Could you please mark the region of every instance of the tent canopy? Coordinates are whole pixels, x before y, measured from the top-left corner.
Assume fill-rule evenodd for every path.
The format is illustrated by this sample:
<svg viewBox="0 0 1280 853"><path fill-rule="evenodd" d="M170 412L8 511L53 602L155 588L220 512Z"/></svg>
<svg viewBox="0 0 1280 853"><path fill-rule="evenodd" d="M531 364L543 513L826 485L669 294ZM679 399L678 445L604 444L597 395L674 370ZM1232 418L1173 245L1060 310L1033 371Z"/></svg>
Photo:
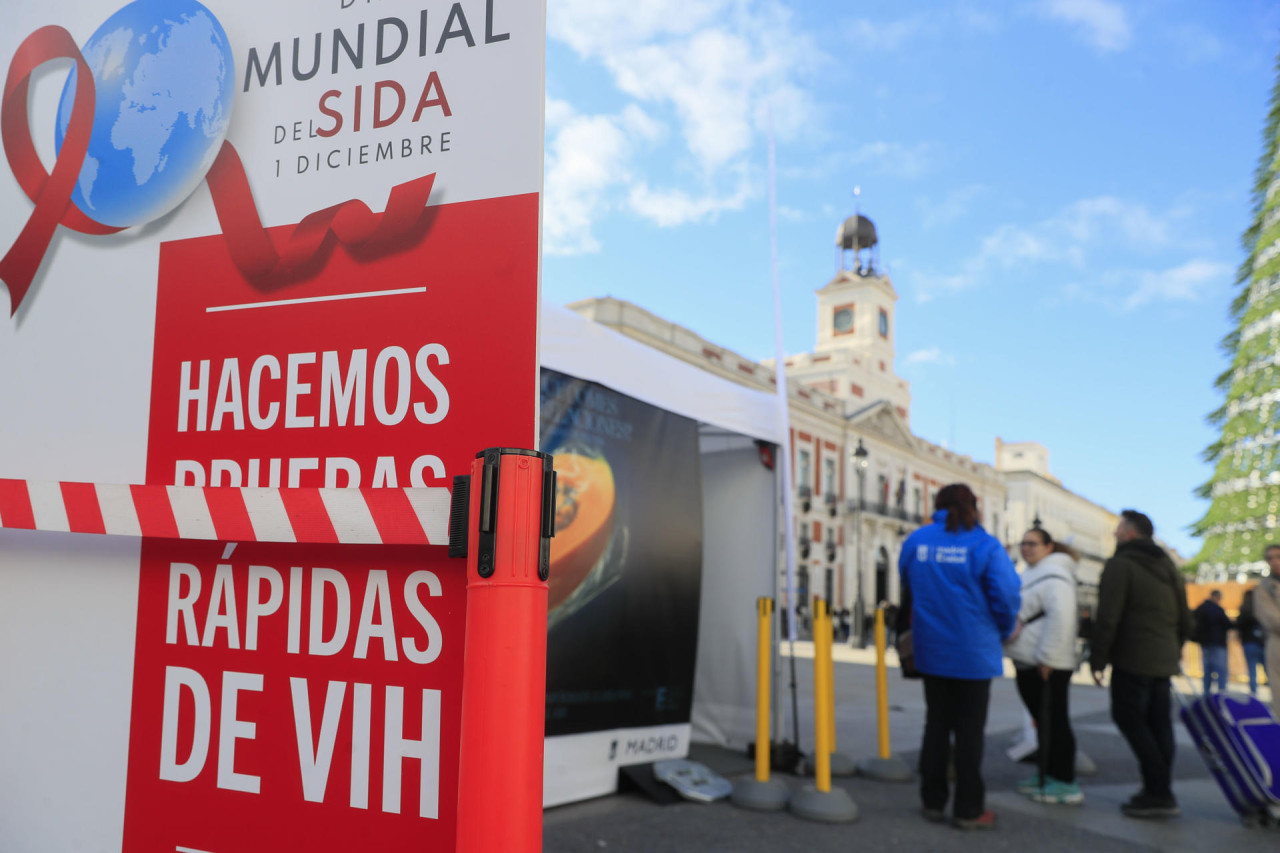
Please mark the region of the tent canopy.
<svg viewBox="0 0 1280 853"><path fill-rule="evenodd" d="M783 444L776 396L730 382L581 316L565 307L543 302L541 318L541 365L568 375L602 384L619 392L683 416L751 438Z"/></svg>

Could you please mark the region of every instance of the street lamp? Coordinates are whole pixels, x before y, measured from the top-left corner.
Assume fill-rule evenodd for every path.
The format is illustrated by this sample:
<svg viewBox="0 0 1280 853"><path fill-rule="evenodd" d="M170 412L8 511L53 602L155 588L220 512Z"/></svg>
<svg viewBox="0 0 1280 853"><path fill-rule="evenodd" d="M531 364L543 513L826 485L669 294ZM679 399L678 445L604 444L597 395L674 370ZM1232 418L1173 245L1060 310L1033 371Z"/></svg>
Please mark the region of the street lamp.
<svg viewBox="0 0 1280 853"><path fill-rule="evenodd" d="M862 548L861 544L862 534L862 515L864 503L865 476L869 454L860 437L857 446L852 455L855 473L858 480L858 502L855 517L856 585L856 598L852 623L859 648L865 647L865 606L863 592Z"/></svg>

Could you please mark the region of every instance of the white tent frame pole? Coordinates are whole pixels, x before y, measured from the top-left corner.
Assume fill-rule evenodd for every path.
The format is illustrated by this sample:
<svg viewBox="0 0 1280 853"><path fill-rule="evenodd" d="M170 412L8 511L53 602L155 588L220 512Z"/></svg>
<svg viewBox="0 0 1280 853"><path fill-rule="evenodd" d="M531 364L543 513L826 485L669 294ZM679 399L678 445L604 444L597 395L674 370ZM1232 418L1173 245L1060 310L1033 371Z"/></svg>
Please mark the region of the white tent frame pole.
<svg viewBox="0 0 1280 853"><path fill-rule="evenodd" d="M797 616L797 607L795 583L795 559L792 498L791 445L788 389L785 371L785 353L783 339L782 312L778 260L775 145L771 106L768 111L768 150L769 222L775 341L775 374L781 442L778 453L782 504L782 519L786 585L784 601L779 601L779 617L785 612L786 637L793 666L795 651L795 624Z"/></svg>

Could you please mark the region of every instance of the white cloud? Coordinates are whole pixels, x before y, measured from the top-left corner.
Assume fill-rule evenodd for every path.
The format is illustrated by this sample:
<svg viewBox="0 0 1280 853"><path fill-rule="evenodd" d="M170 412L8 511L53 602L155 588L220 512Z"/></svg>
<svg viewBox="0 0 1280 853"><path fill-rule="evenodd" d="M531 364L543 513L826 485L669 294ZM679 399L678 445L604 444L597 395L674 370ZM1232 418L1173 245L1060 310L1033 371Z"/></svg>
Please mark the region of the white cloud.
<svg viewBox="0 0 1280 853"><path fill-rule="evenodd" d="M1163 219L1153 214L1143 205L1124 201L1111 196L1104 196L1079 201L1069 207L1059 219L1062 227L1072 238L1081 241L1091 240L1116 227L1135 244L1150 246L1164 246L1170 242L1169 228L1172 220L1181 216L1185 211L1178 209L1171 212L1171 216Z"/></svg>
<svg viewBox="0 0 1280 853"><path fill-rule="evenodd" d="M1076 201L1059 213L1031 226L1008 224L1000 226L983 240L975 260L980 270L995 265L1007 267L1026 262L1064 262L1076 265L1083 263L1087 253L1102 244L1121 245L1130 249L1149 250L1167 247L1172 243L1171 228L1188 214L1184 208L1176 208L1163 218L1152 213L1146 206L1109 196L1101 196Z"/></svg>
<svg viewBox="0 0 1280 853"><path fill-rule="evenodd" d="M1196 258L1177 266L1165 269L1119 269L1106 271L1088 279L1074 282L1064 289L1064 294L1069 300L1099 304L1113 312L1122 313L1132 311L1156 303L1180 302L1189 303L1198 302L1216 290L1227 292L1234 281L1234 267L1229 263L1203 258Z"/></svg>
<svg viewBox="0 0 1280 853"><path fill-rule="evenodd" d="M789 139L810 124L815 106L797 81L823 59L812 40L794 31L788 10L775 0L648 0L638 3L608 3L597 0L559 0L548 8L548 36L567 44L585 64L601 66L624 108L616 115L577 116L577 123L594 127L594 134L570 123L553 127L548 116L550 164L546 176L548 220L557 216L557 233L548 232L549 251L593 251L599 247L590 229L599 216L620 207L662 226L712 220L722 211L739 209L755 192L748 175L752 151L767 127L769 111L780 138ZM655 176L639 177L636 158L648 145L658 149L672 169L681 175L679 186L663 186ZM569 206L565 215L551 212L552 201ZM620 139L611 138L608 127L622 132ZM633 107L639 116L627 117Z"/></svg>
<svg viewBox="0 0 1280 853"><path fill-rule="evenodd" d="M1046 0L1040 6L1041 13L1051 18L1071 24L1089 41L1096 47L1105 51L1119 51L1125 49L1131 41L1131 30L1125 10L1119 3L1102 0Z"/></svg>
<svg viewBox="0 0 1280 853"><path fill-rule="evenodd" d="M693 222L712 220L724 210L740 210L751 196L750 185L743 180L735 191L722 196L707 194L693 195L677 188L653 189L643 182L632 187L628 197L632 210L661 227L671 227Z"/></svg>
<svg viewBox="0 0 1280 853"><path fill-rule="evenodd" d="M943 352L938 346L914 351L905 356L904 365L934 364L943 365L953 365L955 361L954 356Z"/></svg>
<svg viewBox="0 0 1280 853"><path fill-rule="evenodd" d="M547 148L544 217L544 247L549 254L573 254L596 251L600 247L591 231L591 224L609 207L608 190L629 178L628 164L636 141L653 140L661 136L661 127L632 104L617 115L580 115L566 102L549 99L547 105L547 125L554 135Z"/></svg>
<svg viewBox="0 0 1280 853"><path fill-rule="evenodd" d="M1067 296L1104 302L1119 310L1129 310L1151 302L1195 299L1230 266L1200 258L1160 272L1117 269L1116 259L1148 256L1193 243L1178 233L1191 211L1180 205L1158 215L1146 206L1107 195L1078 200L1052 216L1030 224L1004 223L979 240L974 251L950 272L913 271L917 301L928 301L939 295L973 288L1002 272L1050 266L1091 272L1090 285L1075 284L1066 287Z"/></svg>
<svg viewBox="0 0 1280 853"><path fill-rule="evenodd" d="M1233 283L1235 270L1229 263L1204 259L1194 259L1176 267L1159 271L1145 271L1137 274L1137 287L1124 299L1123 308L1134 309L1155 301L1197 301L1215 287L1227 287Z"/></svg>

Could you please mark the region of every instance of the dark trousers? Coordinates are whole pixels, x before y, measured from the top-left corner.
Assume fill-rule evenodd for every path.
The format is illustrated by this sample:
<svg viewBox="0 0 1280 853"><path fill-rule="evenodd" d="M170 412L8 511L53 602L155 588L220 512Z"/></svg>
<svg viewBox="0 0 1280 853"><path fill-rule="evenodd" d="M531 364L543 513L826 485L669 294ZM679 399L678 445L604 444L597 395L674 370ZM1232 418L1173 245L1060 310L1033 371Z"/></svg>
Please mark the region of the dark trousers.
<svg viewBox="0 0 1280 853"><path fill-rule="evenodd" d="M923 675L927 713L923 742L920 757L921 797L924 808L943 810L949 797L948 768L951 759L953 736L956 784L953 814L957 819L974 819L984 812L985 789L981 774L985 728L990 692L990 680L966 680Z"/></svg>
<svg viewBox="0 0 1280 853"><path fill-rule="evenodd" d="M1142 676L1112 668L1110 688L1112 717L1138 759L1145 792L1153 796L1164 797L1171 796L1171 774L1175 751L1175 743L1171 713L1170 678Z"/></svg>
<svg viewBox="0 0 1280 853"><path fill-rule="evenodd" d="M1068 698L1072 671L1052 670L1047 681L1041 678L1038 667L1017 669L1017 688L1026 708L1037 722L1038 749L1047 753L1047 774L1059 781L1070 783L1075 781L1075 765L1076 743L1069 719ZM1047 723L1043 720L1045 695L1048 691L1049 715Z"/></svg>

